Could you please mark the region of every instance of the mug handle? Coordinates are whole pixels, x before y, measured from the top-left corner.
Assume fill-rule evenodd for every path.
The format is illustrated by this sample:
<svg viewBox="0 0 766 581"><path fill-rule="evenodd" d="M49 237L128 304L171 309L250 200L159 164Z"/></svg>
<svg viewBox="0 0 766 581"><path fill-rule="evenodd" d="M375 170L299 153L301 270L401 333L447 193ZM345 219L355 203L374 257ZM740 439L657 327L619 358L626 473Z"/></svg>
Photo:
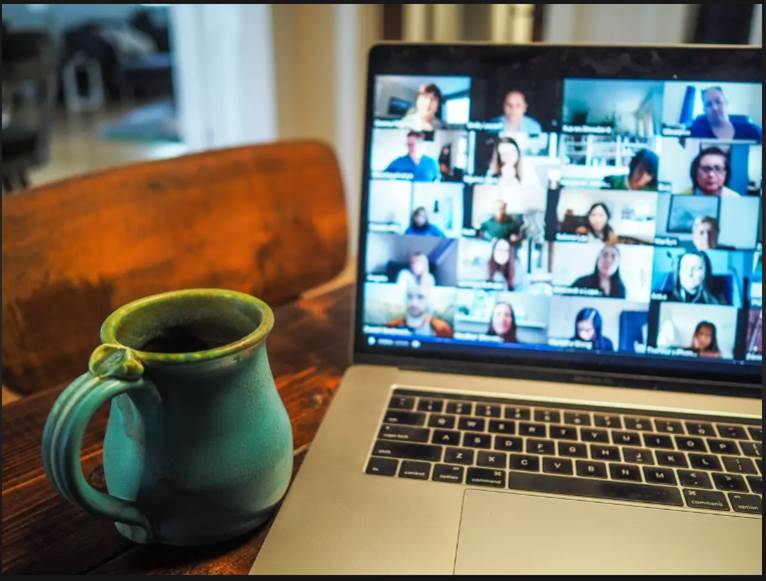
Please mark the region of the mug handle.
<svg viewBox="0 0 766 581"><path fill-rule="evenodd" d="M90 485L84 475L81 464L81 451L83 436L87 426L95 412L106 402L120 394L137 390L154 389L154 385L142 377L144 367L133 351L122 346L110 344L102 344L93 351L89 361L89 371L77 378L60 394L47 418L42 441L42 451L44 468L50 482L68 501L90 512L114 521L141 526L151 537L151 527L148 519L133 502L115 497L97 490Z"/></svg>

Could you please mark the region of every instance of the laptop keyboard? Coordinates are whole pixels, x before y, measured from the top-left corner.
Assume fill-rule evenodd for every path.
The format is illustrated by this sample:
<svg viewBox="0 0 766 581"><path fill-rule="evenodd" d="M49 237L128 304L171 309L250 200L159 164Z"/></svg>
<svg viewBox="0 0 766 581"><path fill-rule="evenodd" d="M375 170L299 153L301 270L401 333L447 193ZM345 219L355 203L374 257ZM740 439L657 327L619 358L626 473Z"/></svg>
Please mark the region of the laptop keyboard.
<svg viewBox="0 0 766 581"><path fill-rule="evenodd" d="M708 416L675 415L619 409L585 408L567 405L396 389L391 397L365 469L368 474L442 482L483 487L587 497L761 515L762 509L762 423Z"/></svg>

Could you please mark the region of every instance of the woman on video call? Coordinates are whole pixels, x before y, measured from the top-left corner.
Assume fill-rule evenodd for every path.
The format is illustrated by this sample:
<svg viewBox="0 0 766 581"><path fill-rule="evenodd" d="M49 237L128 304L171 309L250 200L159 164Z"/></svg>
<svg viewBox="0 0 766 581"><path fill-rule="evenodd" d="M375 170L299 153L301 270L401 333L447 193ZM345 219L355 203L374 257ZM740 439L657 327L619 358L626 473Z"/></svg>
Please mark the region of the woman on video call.
<svg viewBox="0 0 766 581"><path fill-rule="evenodd" d="M689 250L683 254L677 262L673 274L673 284L672 289L668 296L668 300L687 303L706 304L728 304L727 300L712 289L712 268L710 260L706 253L698 250Z"/></svg>
<svg viewBox="0 0 766 581"><path fill-rule="evenodd" d="M515 316L511 304L504 302L497 302L494 307L487 334L493 336L498 336L502 338L503 342L510 342L517 343Z"/></svg>
<svg viewBox="0 0 766 581"><path fill-rule="evenodd" d="M575 288L583 288L599 290L604 296L612 298L626 298L626 290L620 275L620 252L616 245L605 244L601 250L596 261L596 264L592 273L581 277L575 280L571 286Z"/></svg>
<svg viewBox="0 0 766 581"><path fill-rule="evenodd" d="M691 190L686 192L696 195L717 196L738 196L737 192L727 186L731 173L729 157L722 149L714 146L703 149L694 159L690 167L690 177L693 185Z"/></svg>
<svg viewBox="0 0 766 581"><path fill-rule="evenodd" d="M657 180L659 159L656 153L646 148L640 150L634 155L629 163L629 173L626 175L614 175L606 176L604 180L607 186L612 189L629 190L657 190L658 184Z"/></svg>
<svg viewBox="0 0 766 581"><path fill-rule="evenodd" d="M610 244L617 244L617 236L609 222L611 216L608 207L602 202L597 202L592 205L589 210L587 216L587 224L576 229L576 233L588 236L589 241L598 241Z"/></svg>
<svg viewBox="0 0 766 581"><path fill-rule="evenodd" d="M716 327L712 322L706 321L701 321L696 326L689 349L700 356L717 358L722 356L717 341L717 332Z"/></svg>
<svg viewBox="0 0 766 581"><path fill-rule="evenodd" d="M544 192L534 168L528 166L526 159L522 155L521 147L516 139L506 136L497 138L494 144L487 173L487 177L499 179L500 184L504 191L512 198L516 196L522 197L525 202L533 203L536 209L544 209Z"/></svg>
<svg viewBox="0 0 766 581"><path fill-rule="evenodd" d="M575 332L572 340L590 342L592 350L605 351L614 351L613 343L610 339L602 335L602 330L603 322L599 311L593 308L584 308L579 311L575 320Z"/></svg>
<svg viewBox="0 0 766 581"><path fill-rule="evenodd" d="M488 282L502 282L507 290L512 290L515 271L514 261L515 261L514 251L510 241L504 238L496 238L492 244L490 257L488 263Z"/></svg>
<svg viewBox="0 0 766 581"><path fill-rule="evenodd" d="M425 131L430 132L436 129L442 129L445 125L438 116L442 99L442 93L435 83L420 85L415 101L415 105L402 119L404 126L416 131Z"/></svg>

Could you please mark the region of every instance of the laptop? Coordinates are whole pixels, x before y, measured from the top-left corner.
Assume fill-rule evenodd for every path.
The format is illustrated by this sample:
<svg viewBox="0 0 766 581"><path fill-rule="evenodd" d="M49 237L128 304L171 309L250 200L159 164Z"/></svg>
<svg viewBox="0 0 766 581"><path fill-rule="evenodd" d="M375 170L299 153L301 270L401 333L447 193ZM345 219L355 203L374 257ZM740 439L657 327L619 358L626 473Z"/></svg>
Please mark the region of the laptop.
<svg viewBox="0 0 766 581"><path fill-rule="evenodd" d="M762 80L760 47L380 44L369 52L353 359L252 568L252 574L281 573L757 573L762 572L762 228Z"/></svg>

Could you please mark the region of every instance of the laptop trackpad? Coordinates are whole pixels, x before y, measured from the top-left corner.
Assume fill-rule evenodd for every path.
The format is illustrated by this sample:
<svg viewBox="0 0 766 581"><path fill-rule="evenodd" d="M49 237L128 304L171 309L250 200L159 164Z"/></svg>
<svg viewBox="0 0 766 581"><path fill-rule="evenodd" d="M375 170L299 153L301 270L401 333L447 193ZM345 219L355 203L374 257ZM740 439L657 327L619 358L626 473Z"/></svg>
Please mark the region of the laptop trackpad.
<svg viewBox="0 0 766 581"><path fill-rule="evenodd" d="M629 573L644 574L669 573L703 574L730 573L760 574L762 566L762 535L760 519L631 506L580 499L564 499L523 494L470 490L465 491L454 573L500 574L505 573L561 574L570 573Z"/></svg>

